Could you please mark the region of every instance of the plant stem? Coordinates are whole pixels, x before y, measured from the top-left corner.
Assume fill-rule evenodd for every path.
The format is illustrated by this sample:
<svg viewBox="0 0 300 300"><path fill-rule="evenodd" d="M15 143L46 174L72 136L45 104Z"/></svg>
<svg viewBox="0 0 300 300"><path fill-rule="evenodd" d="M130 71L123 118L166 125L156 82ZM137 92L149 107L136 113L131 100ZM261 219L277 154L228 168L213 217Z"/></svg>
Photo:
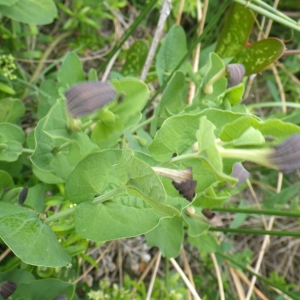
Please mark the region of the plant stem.
<svg viewBox="0 0 300 300"><path fill-rule="evenodd" d="M154 113L151 117L142 122L138 124L132 129L131 128L131 133L134 133L139 129L145 126L150 123L151 123L152 120L156 118L154 117L157 117Z"/></svg>
<svg viewBox="0 0 300 300"><path fill-rule="evenodd" d="M257 149L248 149L250 150L242 149L226 149L222 147L217 145L218 150L222 158L226 158L239 159L250 161L269 168L274 168L275 166L268 162L268 158L267 160L268 155L272 154L273 150L271 148Z"/></svg>
<svg viewBox="0 0 300 300"><path fill-rule="evenodd" d="M271 13L265 9L257 6L253 4L246 0L233 0L238 3L246 6L250 9L275 21L279 23L297 31L300 32L300 26L289 20L289 21L281 16L278 16L272 13Z"/></svg>
<svg viewBox="0 0 300 300"><path fill-rule="evenodd" d="M209 231L217 232L236 233L248 234L263 235L282 236L293 236L298 237L300 236L300 232L296 231L277 231L271 230L273 231L263 230L254 230L250 229L230 228L218 228L212 227L208 229L210 230Z"/></svg>
<svg viewBox="0 0 300 300"><path fill-rule="evenodd" d="M119 187L112 190L102 195L95 198L91 203L95 204L99 204L107 200L108 200L119 193L123 190L125 189L125 185L120 187ZM76 206L75 206L68 209L61 211L56 214L51 216L44 221L45 224L49 224L55 221L68 216L74 213Z"/></svg>
<svg viewBox="0 0 300 300"><path fill-rule="evenodd" d="M186 153L188 154L183 154L179 156L177 156L173 158L172 158L170 162L172 163L177 162L184 160L196 158L199 158L200 159L199 153Z"/></svg>
<svg viewBox="0 0 300 300"><path fill-rule="evenodd" d="M279 102L266 102L262 103L256 103L248 105L247 104L247 108L255 108L272 107L281 107L283 106L296 108L300 108L300 103L296 103L286 102L285 103Z"/></svg>
<svg viewBox="0 0 300 300"><path fill-rule="evenodd" d="M34 150L32 149L27 148L23 148L22 152L25 153L29 154L33 154L34 152Z"/></svg>
<svg viewBox="0 0 300 300"><path fill-rule="evenodd" d="M238 213L251 214L259 214L275 216L280 216L291 217L300 218L300 212L283 211L275 210L265 210L249 209L233 208L235 209L229 208L212 208L211 211L218 212Z"/></svg>

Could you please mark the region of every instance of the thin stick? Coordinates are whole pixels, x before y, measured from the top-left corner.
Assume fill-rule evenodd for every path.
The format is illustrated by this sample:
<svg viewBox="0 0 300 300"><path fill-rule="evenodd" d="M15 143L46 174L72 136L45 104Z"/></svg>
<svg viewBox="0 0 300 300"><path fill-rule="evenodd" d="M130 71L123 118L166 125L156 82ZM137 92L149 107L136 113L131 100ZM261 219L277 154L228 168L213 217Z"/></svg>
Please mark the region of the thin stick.
<svg viewBox="0 0 300 300"><path fill-rule="evenodd" d="M258 209L261 209L261 206L254 190L250 181L249 180L248 178L247 181L246 181L251 194L254 199ZM264 228L267 229L267 223L264 215L262 215L262 218L261 216L264 226Z"/></svg>
<svg viewBox="0 0 300 300"><path fill-rule="evenodd" d="M283 104L282 108L282 112L285 113L287 112L287 109L285 103L286 103L286 99L284 89L279 75L276 67L273 63L271 66L273 71L276 82L279 89L281 101Z"/></svg>
<svg viewBox="0 0 300 300"><path fill-rule="evenodd" d="M122 256L122 254L121 243L119 239L118 244L118 261L119 277L119 287L122 288L123 284L123 276L122 261L123 261Z"/></svg>
<svg viewBox="0 0 300 300"><path fill-rule="evenodd" d="M266 249L270 241L270 236L268 235L266 235L263 242L256 264L255 269L255 273L259 273L260 268ZM258 277L254 276L253 275L250 285L246 298L246 300L250 300L254 286ZM279 193L281 189L283 177L283 173L279 173L278 177L277 188L277 193ZM274 215L273 217L270 218L267 230L271 230L273 226L275 219Z"/></svg>
<svg viewBox="0 0 300 300"><path fill-rule="evenodd" d="M143 82L146 78L149 70L156 51L157 47L162 35L165 22L171 10L171 4L170 0L164 0L164 1L160 14L160 16L157 27L148 55L141 74L141 79Z"/></svg>
<svg viewBox="0 0 300 300"><path fill-rule="evenodd" d="M154 283L158 270L159 265L160 263L161 257L161 253L159 250L159 255L158 255L154 269L152 274L150 283L148 288L147 297L146 295L146 300L150 300L151 298L152 291L153 289Z"/></svg>
<svg viewBox="0 0 300 300"><path fill-rule="evenodd" d="M108 245L108 246L101 254L95 262L98 264L103 258L105 254L109 251L113 243L114 242L110 242ZM89 273L94 267L94 265L91 265L84 273L73 282L73 284L76 284L77 283Z"/></svg>
<svg viewBox="0 0 300 300"><path fill-rule="evenodd" d="M140 285L141 283L147 275L156 261L157 261L158 255L159 257L160 253L159 250L152 259L150 263L149 263L147 267L139 279L137 285ZM131 292L131 294L135 293L137 289L138 288L134 287Z"/></svg>
<svg viewBox="0 0 300 300"><path fill-rule="evenodd" d="M243 282L249 286L250 284L250 282L246 276L238 270L233 268L233 270L239 277ZM254 286L254 291L257 296L263 300L268 300L268 298L263 294L262 293L259 289Z"/></svg>
<svg viewBox="0 0 300 300"><path fill-rule="evenodd" d="M181 0L180 3L178 12L176 20L176 24L179 25L180 25L182 14L185 2L185 0Z"/></svg>
<svg viewBox="0 0 300 300"><path fill-rule="evenodd" d="M11 249L8 247L0 256L0 263L11 251Z"/></svg>
<svg viewBox="0 0 300 300"><path fill-rule="evenodd" d="M271 19L270 18L265 32L265 36L268 37L273 23L273 20ZM275 0L273 6L275 9L276 9L279 3L279 0Z"/></svg>
<svg viewBox="0 0 300 300"><path fill-rule="evenodd" d="M196 300L201 300L201 299L197 293L193 286L184 273L174 258L170 258L170 261L173 265L176 270L180 275L182 279L187 286L191 292L195 299Z"/></svg>
<svg viewBox="0 0 300 300"><path fill-rule="evenodd" d="M183 247L181 250L182 257L183 255L184 265L184 270L187 274L190 281L194 288L195 288L195 283L194 283L192 271L188 260L187 257L186 252ZM189 290L189 299L191 299L191 294Z"/></svg>
<svg viewBox="0 0 300 300"><path fill-rule="evenodd" d="M220 298L221 300L225 300L225 296L224 291L222 279L220 269L216 259L216 257L214 253L211 253L211 257L213 262L217 277L219 289L220 294Z"/></svg>
<svg viewBox="0 0 300 300"><path fill-rule="evenodd" d="M239 276L235 273L234 269L230 266L229 265L229 270L235 286L238 296L240 300L244 300L245 299L245 295L244 290L241 283Z"/></svg>

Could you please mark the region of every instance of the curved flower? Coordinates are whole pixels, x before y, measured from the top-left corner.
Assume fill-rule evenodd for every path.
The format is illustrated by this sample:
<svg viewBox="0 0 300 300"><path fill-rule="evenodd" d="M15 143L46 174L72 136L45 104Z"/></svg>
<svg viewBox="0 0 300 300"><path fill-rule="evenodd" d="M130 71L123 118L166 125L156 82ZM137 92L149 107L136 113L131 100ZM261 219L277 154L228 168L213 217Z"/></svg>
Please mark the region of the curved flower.
<svg viewBox="0 0 300 300"><path fill-rule="evenodd" d="M117 93L115 87L109 82L83 82L85 83L80 83L72 87L65 93L66 99L67 110L69 114L75 118L84 116L89 114L97 110L115 98Z"/></svg>

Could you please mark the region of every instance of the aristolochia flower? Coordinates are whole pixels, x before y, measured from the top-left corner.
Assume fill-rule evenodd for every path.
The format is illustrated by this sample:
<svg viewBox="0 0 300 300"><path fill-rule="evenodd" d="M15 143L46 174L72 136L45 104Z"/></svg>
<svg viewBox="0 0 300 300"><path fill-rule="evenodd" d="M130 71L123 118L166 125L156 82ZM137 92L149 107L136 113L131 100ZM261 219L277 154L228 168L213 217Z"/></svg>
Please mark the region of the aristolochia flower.
<svg viewBox="0 0 300 300"><path fill-rule="evenodd" d="M273 148L273 153L268 156L268 159L272 165L277 166L275 167L283 173L290 173L294 171L300 167L300 134L295 134L290 137L284 141L284 142L277 146Z"/></svg>
<svg viewBox="0 0 300 300"><path fill-rule="evenodd" d="M67 110L70 115L75 118L84 116L89 114L97 110L114 99L117 93L115 87L109 82L83 82L85 83L80 83L72 87L65 93L66 99Z"/></svg>
<svg viewBox="0 0 300 300"><path fill-rule="evenodd" d="M218 150L222 158L232 158L250 161L270 168L276 169L283 173L290 173L294 171L300 167L300 134L295 134L290 137L283 142L278 146L261 149L226 149L218 145Z"/></svg>

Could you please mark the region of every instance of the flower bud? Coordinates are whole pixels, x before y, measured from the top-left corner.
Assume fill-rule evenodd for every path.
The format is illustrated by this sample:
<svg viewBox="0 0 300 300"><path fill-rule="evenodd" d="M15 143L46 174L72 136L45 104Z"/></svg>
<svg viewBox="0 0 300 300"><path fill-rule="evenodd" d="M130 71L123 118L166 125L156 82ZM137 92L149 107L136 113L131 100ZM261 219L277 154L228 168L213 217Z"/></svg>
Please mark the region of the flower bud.
<svg viewBox="0 0 300 300"><path fill-rule="evenodd" d="M226 69L229 74L229 76L227 88L229 88L238 85L242 80L244 76L245 72L245 68L243 64L228 64L226 68Z"/></svg>

